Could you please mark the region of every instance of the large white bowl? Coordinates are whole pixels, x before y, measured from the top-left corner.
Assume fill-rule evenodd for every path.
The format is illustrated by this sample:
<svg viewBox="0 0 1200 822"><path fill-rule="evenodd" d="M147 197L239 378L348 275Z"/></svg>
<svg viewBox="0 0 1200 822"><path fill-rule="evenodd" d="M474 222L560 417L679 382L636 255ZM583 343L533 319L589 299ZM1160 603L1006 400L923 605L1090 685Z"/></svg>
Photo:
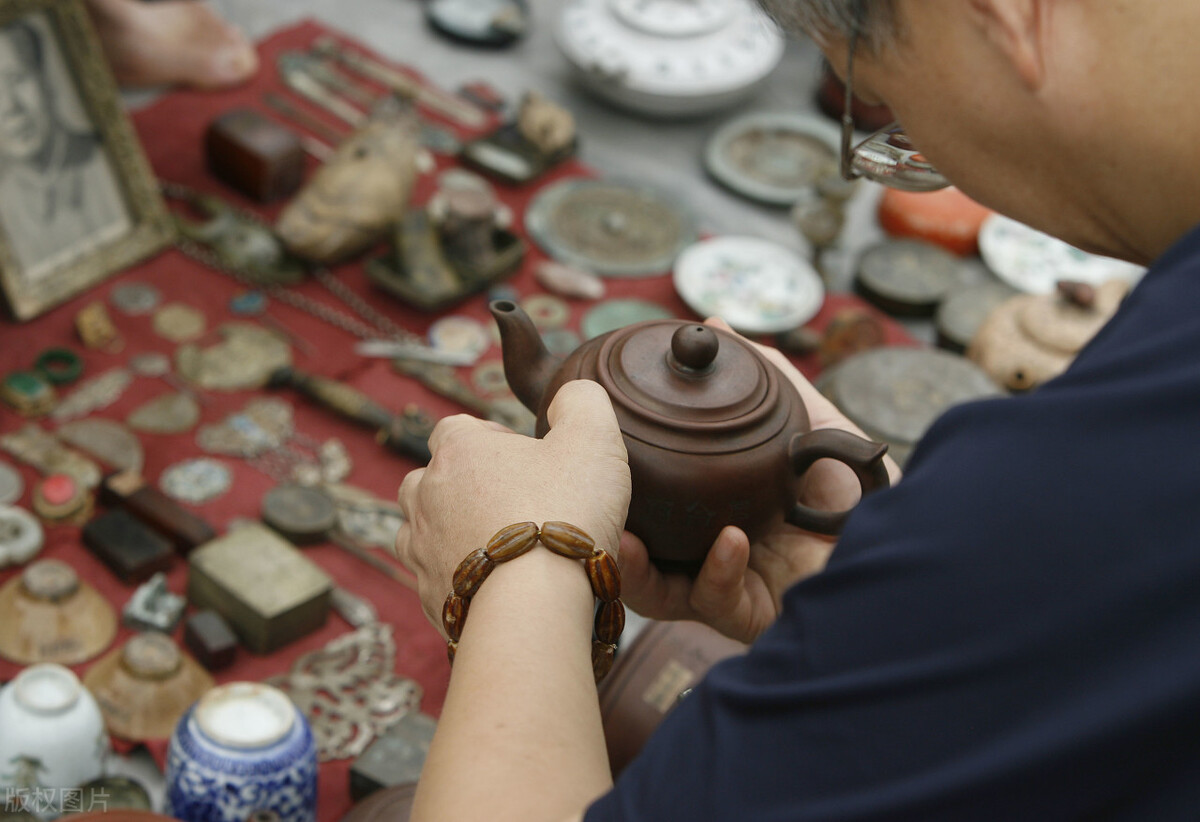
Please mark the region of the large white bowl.
<svg viewBox="0 0 1200 822"><path fill-rule="evenodd" d="M0 691L0 790L28 789L30 798L39 787L37 813L61 810L62 803L82 784L102 776L110 744L101 712L95 700L70 669L56 664L39 664L27 668Z"/></svg>

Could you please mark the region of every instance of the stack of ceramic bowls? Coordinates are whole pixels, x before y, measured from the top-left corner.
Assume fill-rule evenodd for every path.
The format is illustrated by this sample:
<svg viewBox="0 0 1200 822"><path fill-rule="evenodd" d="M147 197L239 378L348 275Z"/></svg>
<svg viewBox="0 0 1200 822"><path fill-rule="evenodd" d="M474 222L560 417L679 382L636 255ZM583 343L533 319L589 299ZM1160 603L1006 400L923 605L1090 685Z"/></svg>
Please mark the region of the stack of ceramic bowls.
<svg viewBox="0 0 1200 822"><path fill-rule="evenodd" d="M76 676L69 669L57 664L38 664L26 669L0 691L0 795L36 797L38 814L57 815L73 789L102 775L110 745L102 715L95 701Z"/></svg>
<svg viewBox="0 0 1200 822"><path fill-rule="evenodd" d="M186 712L175 729L168 751L166 813L185 822L243 822L255 812L271 811L283 822L316 822L317 760L316 744L306 719L283 692L266 684L242 682L223 685L211 690Z"/></svg>

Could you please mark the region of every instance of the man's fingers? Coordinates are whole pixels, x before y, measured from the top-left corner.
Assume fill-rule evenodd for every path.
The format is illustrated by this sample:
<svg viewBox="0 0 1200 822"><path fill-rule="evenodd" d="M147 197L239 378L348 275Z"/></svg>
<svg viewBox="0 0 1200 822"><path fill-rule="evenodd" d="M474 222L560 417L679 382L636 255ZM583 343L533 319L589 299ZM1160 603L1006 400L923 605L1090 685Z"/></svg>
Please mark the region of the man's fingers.
<svg viewBox="0 0 1200 822"><path fill-rule="evenodd" d="M427 469L419 468L410 471L404 478L398 490L397 501L406 520L411 520L415 505L417 489L424 474Z"/></svg>
<svg viewBox="0 0 1200 822"><path fill-rule="evenodd" d="M665 575L651 563L644 545L639 538L627 531L621 534L618 562L622 577L622 596L627 606L640 615L655 619L694 619L696 615L692 613L687 603L691 580L679 575Z"/></svg>
<svg viewBox="0 0 1200 822"><path fill-rule="evenodd" d="M608 394L598 383L588 380L575 380L562 386L547 409L547 419L551 430L545 439L552 440L567 434L584 436L588 442L607 442L623 446L617 421Z"/></svg>
<svg viewBox="0 0 1200 822"><path fill-rule="evenodd" d="M443 447L445 443L454 438L474 431L487 430L496 430L496 424L465 414L459 414L441 419L435 426L429 437L429 447L432 454L436 454L439 448Z"/></svg>
<svg viewBox="0 0 1200 822"><path fill-rule="evenodd" d="M710 619L722 618L731 615L739 606L743 598L745 576L749 559L749 540L741 529L730 526L722 530L705 560L697 577L690 596L690 604L697 612Z"/></svg>

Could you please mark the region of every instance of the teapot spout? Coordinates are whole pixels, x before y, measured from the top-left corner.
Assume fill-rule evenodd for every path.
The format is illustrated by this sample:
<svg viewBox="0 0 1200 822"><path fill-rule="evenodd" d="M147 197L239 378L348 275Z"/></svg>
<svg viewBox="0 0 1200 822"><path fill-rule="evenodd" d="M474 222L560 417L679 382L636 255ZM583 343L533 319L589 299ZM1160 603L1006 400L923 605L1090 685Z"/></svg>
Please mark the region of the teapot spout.
<svg viewBox="0 0 1200 822"><path fill-rule="evenodd" d="M551 354L545 346L537 329L525 311L512 300L496 300L490 303L489 308L499 327L505 375L511 389L519 401L535 414L539 414L546 389L554 375L563 364L563 360Z"/></svg>

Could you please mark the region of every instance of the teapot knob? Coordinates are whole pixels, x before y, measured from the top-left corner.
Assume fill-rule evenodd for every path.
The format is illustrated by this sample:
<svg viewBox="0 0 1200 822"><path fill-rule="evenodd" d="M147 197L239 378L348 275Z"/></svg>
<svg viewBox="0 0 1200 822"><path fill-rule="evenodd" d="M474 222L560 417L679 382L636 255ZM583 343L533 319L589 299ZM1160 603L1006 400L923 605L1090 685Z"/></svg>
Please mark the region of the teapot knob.
<svg viewBox="0 0 1200 822"><path fill-rule="evenodd" d="M719 340L715 332L709 327L699 324L689 324L679 328L674 332L671 342L671 364L677 371L692 375L705 373L711 369L719 349Z"/></svg>

